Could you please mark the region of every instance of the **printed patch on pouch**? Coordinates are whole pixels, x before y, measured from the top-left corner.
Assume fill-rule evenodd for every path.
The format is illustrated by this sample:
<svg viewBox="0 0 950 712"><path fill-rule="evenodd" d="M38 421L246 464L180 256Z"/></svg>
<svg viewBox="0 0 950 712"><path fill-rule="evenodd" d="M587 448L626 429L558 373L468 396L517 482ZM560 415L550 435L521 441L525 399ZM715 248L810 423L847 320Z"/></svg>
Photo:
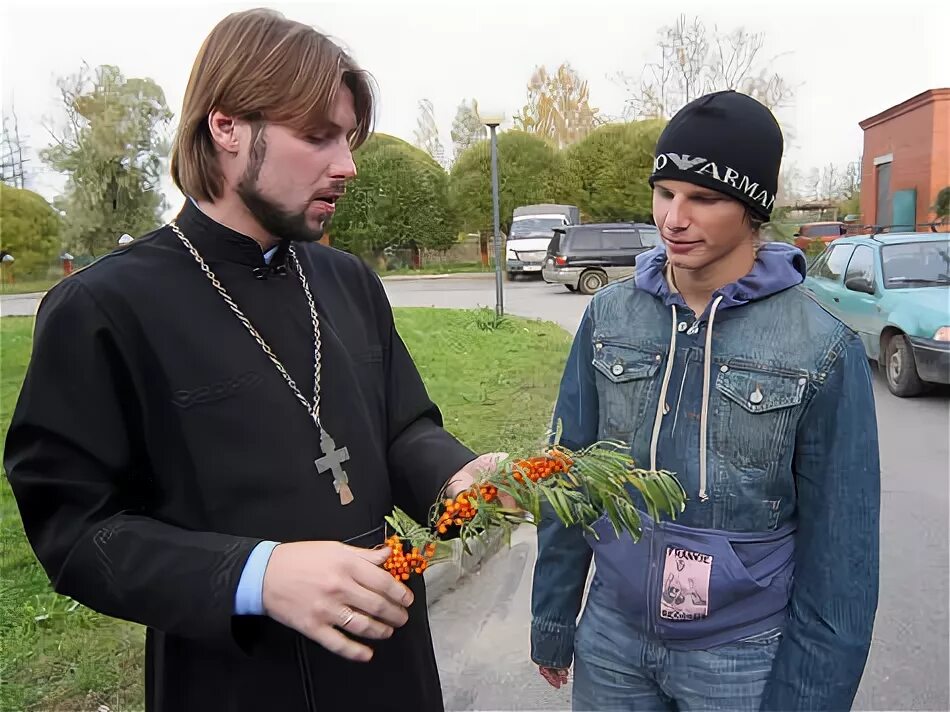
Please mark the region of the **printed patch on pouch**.
<svg viewBox="0 0 950 712"><path fill-rule="evenodd" d="M663 587L660 604L660 619L674 621L689 621L704 618L708 615L708 607L709 585L713 556L696 552L681 548L667 547L663 578Z"/></svg>

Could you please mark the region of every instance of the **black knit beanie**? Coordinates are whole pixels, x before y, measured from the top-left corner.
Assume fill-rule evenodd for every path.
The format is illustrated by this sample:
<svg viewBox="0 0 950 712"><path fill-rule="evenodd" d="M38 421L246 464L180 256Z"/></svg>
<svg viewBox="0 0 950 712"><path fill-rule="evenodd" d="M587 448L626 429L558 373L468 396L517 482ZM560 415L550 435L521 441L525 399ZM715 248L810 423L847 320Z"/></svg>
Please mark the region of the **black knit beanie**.
<svg viewBox="0 0 950 712"><path fill-rule="evenodd" d="M651 188L657 180L667 179L693 183L728 195L748 206L755 216L764 221L768 220L774 204L784 143L780 127L769 109L750 96L730 90L705 95L684 106L670 121L659 138L655 153L654 169L649 181Z"/></svg>

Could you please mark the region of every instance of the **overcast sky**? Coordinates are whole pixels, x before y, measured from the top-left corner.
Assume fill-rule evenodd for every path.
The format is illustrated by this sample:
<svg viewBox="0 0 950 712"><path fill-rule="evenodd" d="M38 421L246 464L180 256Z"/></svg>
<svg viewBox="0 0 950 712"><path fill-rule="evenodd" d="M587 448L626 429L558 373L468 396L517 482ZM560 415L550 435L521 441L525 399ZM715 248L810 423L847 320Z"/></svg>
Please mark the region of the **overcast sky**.
<svg viewBox="0 0 950 712"><path fill-rule="evenodd" d="M446 147L452 120L460 100L476 96L482 108L499 107L510 117L524 104L526 83L536 64L552 68L567 60L589 81L592 105L613 116L623 112L625 91L613 77L619 70L636 74L657 56L656 31L684 12L727 31L739 26L765 35L764 57L777 57L773 68L798 88L794 105L778 115L795 133L785 158L806 174L810 167L856 160L863 148L859 121L930 88L950 86L950 3L918 0L882 3L871 0L800 0L784 3L740 0L660 2L625 0L434 2L351 0L347 2L248 3L207 0L156 2L132 0L92 3L7 0L2 8L2 95L5 115L13 99L21 131L34 151L49 143L43 119L61 120L55 77L75 72L82 64L117 64L127 76L151 77L163 88L170 109L178 114L195 53L213 25L229 12L265 4L335 36L376 79L381 95L376 128L412 141L420 98L432 100ZM51 198L62 183L33 159L31 188ZM173 187L166 192L174 212L179 207L180 195Z"/></svg>

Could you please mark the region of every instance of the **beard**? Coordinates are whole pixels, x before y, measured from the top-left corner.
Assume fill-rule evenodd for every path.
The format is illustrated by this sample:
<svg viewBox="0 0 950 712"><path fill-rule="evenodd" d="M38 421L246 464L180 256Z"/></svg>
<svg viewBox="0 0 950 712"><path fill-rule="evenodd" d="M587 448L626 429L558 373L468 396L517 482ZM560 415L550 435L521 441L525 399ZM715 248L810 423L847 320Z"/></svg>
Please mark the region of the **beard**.
<svg viewBox="0 0 950 712"><path fill-rule="evenodd" d="M282 242L317 242L323 237L330 220L330 216L325 216L317 228L308 224L305 211L292 212L263 196L252 177L247 176L237 185L236 192L248 210L266 231Z"/></svg>

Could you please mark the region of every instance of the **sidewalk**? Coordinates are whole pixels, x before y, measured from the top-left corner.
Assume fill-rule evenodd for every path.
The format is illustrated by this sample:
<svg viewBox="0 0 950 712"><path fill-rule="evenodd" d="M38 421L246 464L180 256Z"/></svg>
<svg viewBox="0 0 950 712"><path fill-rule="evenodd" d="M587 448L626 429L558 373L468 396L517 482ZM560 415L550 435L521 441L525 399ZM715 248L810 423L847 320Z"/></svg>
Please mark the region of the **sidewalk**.
<svg viewBox="0 0 950 712"><path fill-rule="evenodd" d="M44 293L28 293L26 294L6 294L0 295L0 317L7 316L34 316Z"/></svg>
<svg viewBox="0 0 950 712"><path fill-rule="evenodd" d="M504 531L499 528L474 540L469 541L470 554L464 554L461 541L457 539L452 541L454 555L452 560L435 563L423 573L426 586L427 605L430 607L445 595L465 583L466 578L480 569L482 564L505 547Z"/></svg>

